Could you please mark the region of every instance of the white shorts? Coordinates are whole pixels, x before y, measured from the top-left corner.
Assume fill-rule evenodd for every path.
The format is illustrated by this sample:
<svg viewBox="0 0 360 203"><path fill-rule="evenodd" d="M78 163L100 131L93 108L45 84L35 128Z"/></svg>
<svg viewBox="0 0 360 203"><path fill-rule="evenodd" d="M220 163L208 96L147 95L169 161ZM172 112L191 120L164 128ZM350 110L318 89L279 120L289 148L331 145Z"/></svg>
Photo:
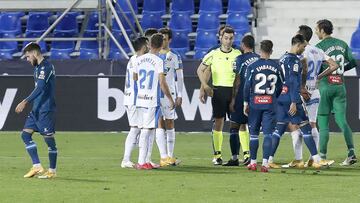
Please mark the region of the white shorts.
<svg viewBox="0 0 360 203"><path fill-rule="evenodd" d="M135 105L131 105L129 106L127 105L125 106L128 119L129 126L134 126L134 127L138 126L138 117L136 107Z"/></svg>
<svg viewBox="0 0 360 203"><path fill-rule="evenodd" d="M177 115L175 109L176 108L170 109L170 103L168 99L166 98L161 98L160 100L161 116L163 116L163 119L170 119L175 120L177 119Z"/></svg>
<svg viewBox="0 0 360 203"><path fill-rule="evenodd" d="M158 124L158 121L160 112L160 108L158 107L151 107L147 108L143 107L137 107L138 123L138 128L143 128L148 129L157 128Z"/></svg>
<svg viewBox="0 0 360 203"><path fill-rule="evenodd" d="M320 94L318 89L313 90L315 91L310 91L311 96L310 100L306 102L306 108L308 115L310 123L311 122L316 122L317 118L317 114L320 101Z"/></svg>

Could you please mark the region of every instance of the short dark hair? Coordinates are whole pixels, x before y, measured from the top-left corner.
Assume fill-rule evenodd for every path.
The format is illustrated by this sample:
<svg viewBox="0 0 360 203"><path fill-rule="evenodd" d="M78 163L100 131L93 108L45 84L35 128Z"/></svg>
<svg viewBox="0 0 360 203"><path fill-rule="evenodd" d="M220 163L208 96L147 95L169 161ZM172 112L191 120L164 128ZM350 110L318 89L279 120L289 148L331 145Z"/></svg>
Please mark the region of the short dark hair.
<svg viewBox="0 0 360 203"><path fill-rule="evenodd" d="M149 28L145 30L144 36L146 37L150 37L154 34L158 33L158 30L155 28Z"/></svg>
<svg viewBox="0 0 360 203"><path fill-rule="evenodd" d="M135 51L139 51L142 47L147 45L148 39L145 37L140 37L136 39L133 44Z"/></svg>
<svg viewBox="0 0 360 203"><path fill-rule="evenodd" d="M225 29L226 25L225 24L221 24L218 29L218 34L217 32L218 36L220 36L221 32Z"/></svg>
<svg viewBox="0 0 360 203"><path fill-rule="evenodd" d="M228 26L225 26L223 33L224 35L224 33L233 34L235 33L234 29L232 27L227 25Z"/></svg>
<svg viewBox="0 0 360 203"><path fill-rule="evenodd" d="M167 35L169 39L172 39L172 30L169 28L162 28L159 30L159 34L160 33L164 35Z"/></svg>
<svg viewBox="0 0 360 203"><path fill-rule="evenodd" d="M39 45L35 42L31 42L29 43L24 47L23 51L24 55L25 53L31 51L35 51L39 53L41 53L41 49Z"/></svg>
<svg viewBox="0 0 360 203"><path fill-rule="evenodd" d="M270 40L264 40L260 42L260 47L261 51L262 51L269 54L272 52L273 46L273 42Z"/></svg>
<svg viewBox="0 0 360 203"><path fill-rule="evenodd" d="M253 36L251 35L245 35L242 39L242 41L241 41L247 48L254 49L255 47L255 40Z"/></svg>
<svg viewBox="0 0 360 203"><path fill-rule="evenodd" d="M317 23L319 31L322 30L324 30L325 33L329 35L331 35L333 32L333 26L332 22L326 19L322 19L322 20L317 21Z"/></svg>
<svg viewBox="0 0 360 203"><path fill-rule="evenodd" d="M305 43L305 37L303 35L299 34L295 35L291 40L291 45L295 45L300 43L301 44Z"/></svg>
<svg viewBox="0 0 360 203"><path fill-rule="evenodd" d="M158 33L153 35L152 34L150 41L151 48L161 48L163 43L163 35Z"/></svg>
<svg viewBox="0 0 360 203"><path fill-rule="evenodd" d="M309 42L311 40L313 33L312 29L309 26L305 25L301 25L300 27L299 25L299 29L298 33L304 36L306 40L307 41Z"/></svg>

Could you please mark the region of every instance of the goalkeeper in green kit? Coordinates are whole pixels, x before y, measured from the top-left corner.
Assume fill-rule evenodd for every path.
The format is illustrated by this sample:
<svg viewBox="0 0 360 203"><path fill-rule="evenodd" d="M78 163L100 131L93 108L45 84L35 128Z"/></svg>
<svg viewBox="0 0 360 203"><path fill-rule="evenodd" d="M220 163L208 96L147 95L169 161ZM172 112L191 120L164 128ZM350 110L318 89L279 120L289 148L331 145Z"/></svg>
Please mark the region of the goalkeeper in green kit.
<svg viewBox="0 0 360 203"><path fill-rule="evenodd" d="M349 126L346 119L346 105L347 105L345 84L343 75L345 71L349 70L357 66L356 61L353 57L350 49L344 41L331 37L333 30L333 26L331 22L325 19L317 22L316 33L321 41L316 46L324 51L329 56L339 64L338 68L334 69L328 68L327 64L323 64L320 71L321 73L318 78L319 82L320 98L320 103L318 111L318 123L320 131L320 155L322 159L326 159L327 150L327 146L329 139L329 117L331 113L334 113L336 123L340 128L345 137L345 141L348 149L347 159L339 165L348 166L357 162L354 150L354 145L352 131Z"/></svg>

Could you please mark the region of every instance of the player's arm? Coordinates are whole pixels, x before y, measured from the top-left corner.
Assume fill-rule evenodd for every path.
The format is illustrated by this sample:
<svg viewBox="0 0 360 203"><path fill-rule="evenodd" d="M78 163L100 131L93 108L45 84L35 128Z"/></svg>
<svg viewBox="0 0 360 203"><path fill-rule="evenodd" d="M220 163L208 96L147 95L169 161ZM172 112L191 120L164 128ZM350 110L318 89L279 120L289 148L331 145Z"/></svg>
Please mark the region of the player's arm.
<svg viewBox="0 0 360 203"><path fill-rule="evenodd" d="M235 79L233 83L232 96L232 98L229 107L230 111L233 112L235 111L235 100L238 93L238 90L240 86L241 80L241 76L240 78L241 71L238 70L241 70L241 63L238 62L238 58L237 57L235 64L234 62L233 70L235 74Z"/></svg>
<svg viewBox="0 0 360 203"><path fill-rule="evenodd" d="M177 62L176 73L177 79L176 83L177 87L177 97L175 102L176 104L176 106L181 106L182 102L182 95L184 84L184 80L183 67L181 59L181 56L177 54Z"/></svg>
<svg viewBox="0 0 360 203"><path fill-rule="evenodd" d="M301 60L302 67L303 67L302 71L301 80L301 94L306 102L307 101L310 99L311 95L307 90L306 87L307 75L308 71L307 60L304 56Z"/></svg>
<svg viewBox="0 0 360 203"><path fill-rule="evenodd" d="M331 74L340 67L333 59L326 55L327 57L325 59L324 63L326 63L329 67L321 73L318 76L318 80L321 80L322 78L327 76Z"/></svg>
<svg viewBox="0 0 360 203"><path fill-rule="evenodd" d="M52 70L50 71L46 68L43 70L41 70L39 76L38 75L36 86L29 96L22 101L18 104L15 110L16 113L18 113L22 112L25 107L26 107L27 103L31 103L33 101L43 92L45 87L48 80L52 75L53 74Z"/></svg>
<svg viewBox="0 0 360 203"><path fill-rule="evenodd" d="M202 103L205 103L207 99L207 95L206 94L203 86L201 84L200 86L200 93L199 98ZM207 82L207 84L210 80L211 74L211 70L207 69L206 70L204 74L205 74L205 79Z"/></svg>
<svg viewBox="0 0 360 203"><path fill-rule="evenodd" d="M211 72L211 70L210 66L203 63L201 63L198 68L197 70L197 74L199 79L201 83L201 85L207 95L212 96L213 96L213 92L211 87L208 84L208 82L210 78L209 76Z"/></svg>
<svg viewBox="0 0 360 203"><path fill-rule="evenodd" d="M353 68L356 68L357 66L357 62L353 56L351 51L349 47L350 46L346 46L345 56L345 60L349 61L349 63L347 63L344 67L344 71L347 71Z"/></svg>
<svg viewBox="0 0 360 203"><path fill-rule="evenodd" d="M250 93L251 90L250 89L252 85L253 75L253 70L249 71L249 77L245 80L244 91L243 89L244 93L244 106L243 111L244 111L243 113L247 116L248 116L249 110ZM249 67L248 68L249 70Z"/></svg>
<svg viewBox="0 0 360 203"><path fill-rule="evenodd" d="M166 79L164 74L163 73L159 73L159 79L160 87L162 91L169 100L170 102L170 109L173 109L175 106L174 102L172 97L167 83L166 84Z"/></svg>
<svg viewBox="0 0 360 203"><path fill-rule="evenodd" d="M276 97L279 97L282 91L282 87L285 79L284 78L283 72L280 69L280 67L278 67L277 76L278 78L276 84L276 89L275 93Z"/></svg>
<svg viewBox="0 0 360 203"><path fill-rule="evenodd" d="M291 102L289 113L291 116L295 115L297 110L296 107L296 103L299 101L301 101L300 94L301 85L298 80L299 74L300 74L299 71L300 64L294 63L295 64L290 64L290 81L289 85Z"/></svg>

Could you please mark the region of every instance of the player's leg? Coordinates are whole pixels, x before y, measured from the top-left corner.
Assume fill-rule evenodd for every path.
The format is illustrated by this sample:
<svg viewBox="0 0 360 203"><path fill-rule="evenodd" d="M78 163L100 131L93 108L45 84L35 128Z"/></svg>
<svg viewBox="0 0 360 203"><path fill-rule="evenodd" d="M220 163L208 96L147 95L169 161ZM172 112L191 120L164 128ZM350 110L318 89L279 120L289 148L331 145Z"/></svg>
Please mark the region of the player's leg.
<svg viewBox="0 0 360 203"><path fill-rule="evenodd" d="M291 133L292 142L295 158L289 163L281 166L284 168L294 167L299 168L303 168L304 166L304 162L301 160L303 159L302 154L302 136L301 131L297 125L289 124L288 127Z"/></svg>
<svg viewBox="0 0 360 203"><path fill-rule="evenodd" d="M241 124L239 130L239 134L241 147L243 152L243 157L244 159L243 164L246 165L249 163L250 159L250 135L247 129L247 128L246 124ZM246 122L247 124L247 120L246 118Z"/></svg>
<svg viewBox="0 0 360 203"><path fill-rule="evenodd" d="M224 96L220 89L214 89L214 93L212 98L213 114L214 122L212 134L213 139L214 155L213 164L216 165L222 165L222 157L221 152L222 148L223 136L223 131L222 133L224 123L224 119L228 108L226 99L224 99Z"/></svg>
<svg viewBox="0 0 360 203"><path fill-rule="evenodd" d="M146 163L151 165L153 169L154 168L158 168L161 166L158 164L156 164L152 162L152 156L153 146L155 138L155 129L158 128L159 117L161 116L161 112L160 107L155 107L157 108L148 108L148 112L147 110L148 115L146 116L145 125L148 130L148 138L147 142L148 144L147 149L147 153L145 161Z"/></svg>
<svg viewBox="0 0 360 203"><path fill-rule="evenodd" d="M353 140L352 131L347 122L346 117L346 103L347 105L346 98L346 94L345 89L339 88L337 92L337 94L334 98L333 103L333 110L335 114L335 121L339 127L342 131L344 135L345 140L348 150L347 158L345 160L341 165L342 165L346 166L351 165L357 162L357 159L355 155L354 148L354 144Z"/></svg>
<svg viewBox="0 0 360 203"><path fill-rule="evenodd" d="M161 116L158 121L158 128L156 128L156 142L159 150L160 156L160 166L166 166L168 165L167 160L168 160L166 143L165 126L165 122L162 116Z"/></svg>
<svg viewBox="0 0 360 203"><path fill-rule="evenodd" d="M39 129L39 133L43 136L44 140L48 147L49 167L48 171L45 173L39 176L38 178L44 179L48 179L56 177L56 173L57 159L58 151L56 146L55 135L55 113L53 112L42 112L44 113L40 113L39 118L37 125Z"/></svg>
<svg viewBox="0 0 360 203"><path fill-rule="evenodd" d="M261 125L262 111L260 110L252 109L250 106L249 117L249 121L250 141L250 164L248 165L248 169L254 171L258 170L257 169L257 153L259 145L259 133Z"/></svg>
<svg viewBox="0 0 360 203"><path fill-rule="evenodd" d="M165 120L167 141L167 152L168 152L167 156L169 157L168 161L170 165L176 165L180 163L181 161L176 159L174 156L175 143L176 137L174 125L174 120L173 118L171 119L167 119ZM175 111L173 108L174 113L175 115Z"/></svg>
<svg viewBox="0 0 360 203"><path fill-rule="evenodd" d="M36 125L36 120L33 114L31 112L30 114L27 118L25 123L24 128L21 134L21 137L25 145L25 147L32 161L33 166L28 173L23 176L26 178L34 177L33 176L44 172L44 170L40 162L37 150L37 146L35 142L33 141L32 136L32 135L34 131L38 131L38 129Z"/></svg>
<svg viewBox="0 0 360 203"><path fill-rule="evenodd" d="M123 159L121 163L121 167L124 168L133 168L134 164L130 160L132 151L136 145L137 144L137 140L140 133L140 129L137 126L137 121L138 117L136 111L136 106L129 106L131 107L126 106L127 115L130 128L130 129L125 141L125 146Z"/></svg>
<svg viewBox="0 0 360 203"><path fill-rule="evenodd" d="M226 163L222 165L224 166L239 166L239 162L238 158L240 147L239 133L239 129L240 125L237 123L233 121L231 121L230 124L230 137L229 139L231 152L232 156L230 160ZM234 115L230 116L233 117L233 116Z"/></svg>
<svg viewBox="0 0 360 203"><path fill-rule="evenodd" d="M262 128L264 137L262 149L263 149L263 158L261 171L264 172L268 172L269 167L269 163L268 160L270 156L272 148L272 134L274 130L276 121L276 116L274 111L270 110L267 110L263 111L261 118L262 121L266 121L264 122L262 122Z"/></svg>
<svg viewBox="0 0 360 203"><path fill-rule="evenodd" d="M317 119L319 127L319 133L320 137L319 142L319 153L322 159L326 159L327 151L327 147L329 139L329 119L330 113L332 109L332 100L329 94L329 92L328 88L321 88L320 91L320 96L321 98L319 106L318 111Z"/></svg>

